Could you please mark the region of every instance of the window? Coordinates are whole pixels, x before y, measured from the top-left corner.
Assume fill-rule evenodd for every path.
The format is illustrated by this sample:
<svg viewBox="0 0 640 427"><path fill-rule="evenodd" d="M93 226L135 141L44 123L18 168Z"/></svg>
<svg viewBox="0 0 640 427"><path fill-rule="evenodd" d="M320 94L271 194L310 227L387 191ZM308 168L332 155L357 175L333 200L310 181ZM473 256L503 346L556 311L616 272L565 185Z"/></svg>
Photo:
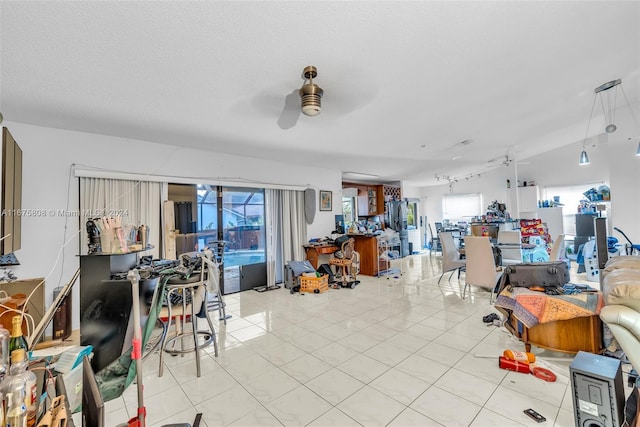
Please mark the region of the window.
<svg viewBox="0 0 640 427"><path fill-rule="evenodd" d="M418 213L417 207L418 203L417 202L409 201L407 207L407 229L411 230L417 228L417 211Z"/></svg>
<svg viewBox="0 0 640 427"><path fill-rule="evenodd" d="M481 193L472 193L470 194L448 194L443 197L443 213L444 217L452 222L462 221L466 218L482 215L481 200Z"/></svg>

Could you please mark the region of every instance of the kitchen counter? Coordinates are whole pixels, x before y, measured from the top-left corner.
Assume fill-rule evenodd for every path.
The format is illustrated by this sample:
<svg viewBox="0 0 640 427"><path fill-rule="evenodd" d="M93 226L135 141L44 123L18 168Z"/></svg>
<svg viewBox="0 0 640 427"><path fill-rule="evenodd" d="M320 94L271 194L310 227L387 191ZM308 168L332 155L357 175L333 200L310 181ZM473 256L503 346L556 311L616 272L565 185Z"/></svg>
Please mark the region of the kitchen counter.
<svg viewBox="0 0 640 427"><path fill-rule="evenodd" d="M347 234L355 239L354 247L356 252L358 252L360 256L360 274L371 276L377 276L379 272L378 259L378 245L377 238L371 234L357 234Z"/></svg>

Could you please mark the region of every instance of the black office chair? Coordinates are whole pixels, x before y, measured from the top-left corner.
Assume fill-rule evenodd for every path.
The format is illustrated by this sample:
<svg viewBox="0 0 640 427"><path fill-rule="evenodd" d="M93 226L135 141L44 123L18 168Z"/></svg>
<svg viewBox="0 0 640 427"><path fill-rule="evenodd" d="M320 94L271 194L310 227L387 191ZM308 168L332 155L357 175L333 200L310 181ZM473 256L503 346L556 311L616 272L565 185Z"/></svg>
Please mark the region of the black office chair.
<svg viewBox="0 0 640 427"><path fill-rule="evenodd" d="M429 230L430 236L431 234L430 254L434 252L438 252L442 253L442 247L440 239L438 236L438 234L434 234L433 230L432 229L431 224L428 224ZM436 228L438 224L439 223L436 223Z"/></svg>

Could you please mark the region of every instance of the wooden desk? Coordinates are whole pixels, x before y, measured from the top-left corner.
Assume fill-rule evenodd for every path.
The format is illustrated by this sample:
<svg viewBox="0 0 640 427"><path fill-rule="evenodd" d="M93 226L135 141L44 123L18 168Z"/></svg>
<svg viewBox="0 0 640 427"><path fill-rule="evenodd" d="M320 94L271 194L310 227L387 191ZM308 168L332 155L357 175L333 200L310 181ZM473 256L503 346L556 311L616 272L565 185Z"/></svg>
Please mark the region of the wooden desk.
<svg viewBox="0 0 640 427"><path fill-rule="evenodd" d="M316 270L320 264L319 260L322 255L327 255L332 254L338 250L337 246L333 245L323 245L319 246L313 245L302 245L306 253L306 258Z"/></svg>

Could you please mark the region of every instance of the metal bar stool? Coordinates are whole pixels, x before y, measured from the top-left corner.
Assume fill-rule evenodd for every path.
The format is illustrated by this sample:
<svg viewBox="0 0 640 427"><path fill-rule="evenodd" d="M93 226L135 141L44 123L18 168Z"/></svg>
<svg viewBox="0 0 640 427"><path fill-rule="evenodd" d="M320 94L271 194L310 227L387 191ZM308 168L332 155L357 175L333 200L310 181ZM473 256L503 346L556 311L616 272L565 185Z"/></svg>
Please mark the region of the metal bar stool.
<svg viewBox="0 0 640 427"><path fill-rule="evenodd" d="M196 359L197 376L201 377L200 360L200 350L213 343L215 357L219 356L215 330L207 309L208 293L204 267L199 274L194 274L187 278L183 278L178 275L169 278L166 285L165 301L166 305L166 313L163 306L162 318L166 314L167 322L167 333L162 339L159 367L159 376L163 376L163 357L165 352L173 355L184 354L195 351ZM205 317L208 324L209 330L198 330L196 319L198 315ZM172 321L175 321L176 334L170 338L168 337ZM187 331L187 316L191 321L191 329ZM199 342L199 335L204 336L204 342Z"/></svg>
<svg viewBox="0 0 640 427"><path fill-rule="evenodd" d="M208 287L207 287L209 299L207 301L207 308L209 311L218 310L220 320L226 325L227 323L227 318L232 316L226 314L226 303L224 302L222 292L220 286L221 275L223 274L223 262L216 262L216 256L211 248L207 247L202 251L201 259L203 268L206 268L206 274Z"/></svg>

